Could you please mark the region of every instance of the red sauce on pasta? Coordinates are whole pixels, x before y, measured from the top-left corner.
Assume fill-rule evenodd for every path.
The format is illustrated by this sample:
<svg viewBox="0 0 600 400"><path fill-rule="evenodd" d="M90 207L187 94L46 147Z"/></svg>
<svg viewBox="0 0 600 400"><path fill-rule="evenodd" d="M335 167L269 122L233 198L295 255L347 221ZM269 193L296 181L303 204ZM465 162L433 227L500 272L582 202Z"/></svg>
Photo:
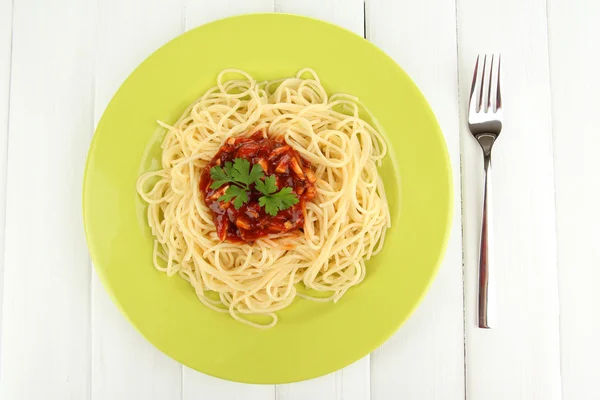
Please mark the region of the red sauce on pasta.
<svg viewBox="0 0 600 400"><path fill-rule="evenodd" d="M206 204L211 210L219 239L235 242L252 242L265 236L303 229L306 203L316 195L315 183L316 178L310 167L310 163L302 157L280 137L270 138L260 131L249 137L230 138L226 141L211 161L202 171L199 184L200 192ZM262 167L265 177L275 175L278 190L290 186L298 199L298 203L285 210L280 210L275 217L265 212L265 208L259 205L259 199L263 194L252 185L247 193L249 201L236 210L231 201L218 201L228 188L227 184L215 189L209 188L212 183L210 169L215 166L223 166L228 162L232 162L237 158L248 160L251 167L257 163Z"/></svg>

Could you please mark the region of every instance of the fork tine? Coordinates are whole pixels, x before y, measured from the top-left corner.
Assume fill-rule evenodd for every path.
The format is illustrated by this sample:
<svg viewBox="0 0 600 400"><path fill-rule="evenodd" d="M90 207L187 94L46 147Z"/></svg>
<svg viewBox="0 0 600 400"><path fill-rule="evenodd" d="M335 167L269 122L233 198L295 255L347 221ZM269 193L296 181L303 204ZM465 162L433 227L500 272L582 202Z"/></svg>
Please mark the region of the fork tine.
<svg viewBox="0 0 600 400"><path fill-rule="evenodd" d="M485 111L484 107L485 105L484 99L485 77L486 68L487 60L487 56L488 55L484 54L483 65L481 71L481 76L480 91L479 100L478 104L477 109L478 112L482 110Z"/></svg>
<svg viewBox="0 0 600 400"><path fill-rule="evenodd" d="M501 79L501 54L498 54L497 72L496 103L496 110L501 110L502 106L501 91L501 83L500 85Z"/></svg>
<svg viewBox="0 0 600 400"><path fill-rule="evenodd" d="M477 57L473 75L473 77L469 102L469 114L474 114L477 112L478 106L480 102L480 97L479 97L481 89L482 81L478 79L479 77L479 60L480 56L478 55Z"/></svg>
<svg viewBox="0 0 600 400"><path fill-rule="evenodd" d="M488 111L493 112L492 103L492 84L494 77L494 54L492 53L491 57L489 73L488 89L487 94L487 107L486 111Z"/></svg>

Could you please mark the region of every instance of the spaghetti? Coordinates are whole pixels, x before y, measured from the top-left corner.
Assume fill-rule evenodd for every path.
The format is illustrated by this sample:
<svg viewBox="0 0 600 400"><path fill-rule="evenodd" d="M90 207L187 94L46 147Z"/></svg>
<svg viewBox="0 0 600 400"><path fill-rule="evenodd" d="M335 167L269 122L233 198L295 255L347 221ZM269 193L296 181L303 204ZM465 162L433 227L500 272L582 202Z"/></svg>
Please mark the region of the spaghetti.
<svg viewBox="0 0 600 400"><path fill-rule="evenodd" d="M214 310L228 313L235 319L256 327L267 328L277 324L276 311L286 308L297 296L318 301L338 301L350 287L360 283L365 277L365 262L381 250L390 220L384 188L377 169L386 153L386 144L379 132L359 116L363 110L355 97L344 94L327 95L316 73L305 68L294 77L258 83L248 74L239 70L225 70L218 75L217 84L189 107L173 126L159 122L167 131L162 144L162 169L142 174L137 181L137 191L148 205L147 217L154 239L154 267L170 276L177 274L190 283L202 303ZM316 195L304 205L304 225L302 230L271 234L249 243L232 242L219 238L210 208L206 205L199 187L201 173L228 138L249 137L261 131L273 138L281 138L310 165L315 177ZM325 292L325 298L297 290L300 282L311 293ZM249 319L250 315L269 316L269 321Z"/></svg>

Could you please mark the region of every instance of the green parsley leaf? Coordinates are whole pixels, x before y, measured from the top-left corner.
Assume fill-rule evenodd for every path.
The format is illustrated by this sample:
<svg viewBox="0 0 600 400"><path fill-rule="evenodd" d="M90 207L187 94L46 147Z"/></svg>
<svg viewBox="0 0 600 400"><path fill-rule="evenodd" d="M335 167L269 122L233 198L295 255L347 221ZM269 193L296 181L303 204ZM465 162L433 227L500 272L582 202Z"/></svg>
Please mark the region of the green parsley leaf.
<svg viewBox="0 0 600 400"><path fill-rule="evenodd" d="M260 206L265 208L266 213L272 216L276 216L279 210L279 209L277 205L277 201L266 196L263 196L259 198L259 204Z"/></svg>
<svg viewBox="0 0 600 400"><path fill-rule="evenodd" d="M224 169L220 166L215 166L210 169L210 176L213 181L210 186L211 189L217 189L223 185L227 183L234 182L231 177L231 172L233 168L233 164L231 162L227 162Z"/></svg>
<svg viewBox="0 0 600 400"><path fill-rule="evenodd" d="M214 166L214 167L210 169L210 175L213 182L210 186L211 189L216 189L223 185L224 184L229 182L230 178L228 177L226 172L219 166Z"/></svg>
<svg viewBox="0 0 600 400"><path fill-rule="evenodd" d="M258 164L254 164L252 168L249 175L249 179L250 183L248 184L259 182L264 175L264 173L262 167Z"/></svg>
<svg viewBox="0 0 600 400"><path fill-rule="evenodd" d="M215 180L211 183L210 188L213 189L217 189L223 185L230 182L228 181L230 180Z"/></svg>
<svg viewBox="0 0 600 400"><path fill-rule="evenodd" d="M232 177L233 171L233 164L231 161L227 161L225 164L225 170L228 176L231 177Z"/></svg>
<svg viewBox="0 0 600 400"><path fill-rule="evenodd" d="M252 184L263 176L262 168L258 165L253 166L252 171L250 171L250 163L247 159L236 158L234 161L231 176L236 182L239 182L248 186Z"/></svg>
<svg viewBox="0 0 600 400"><path fill-rule="evenodd" d="M251 171L248 172L250 165L248 161L244 159L236 158L233 163L231 162L225 162L225 169L220 166L211 167L210 174L213 181L210 186L211 189L217 189L227 183L232 183L245 188L245 189L249 189L249 185L262 178L263 174L262 169L259 165L254 165Z"/></svg>
<svg viewBox="0 0 600 400"><path fill-rule="evenodd" d="M227 189L226 193L218 198L218 201L225 202L229 201L233 199L233 204L236 210L240 208L244 204L249 201L248 195L245 189L234 185L232 185Z"/></svg>
<svg viewBox="0 0 600 400"><path fill-rule="evenodd" d="M260 180L256 181L256 188L257 190L265 195L269 195L277 191L276 178L274 175L271 175L266 178L264 182Z"/></svg>
<svg viewBox="0 0 600 400"><path fill-rule="evenodd" d="M291 187L285 187L276 193L263 196L259 197L259 206L265 207L265 211L272 216L276 216L279 211L285 210L291 207L299 202L298 198L293 192Z"/></svg>
<svg viewBox="0 0 600 400"><path fill-rule="evenodd" d="M293 189L290 187L285 187L273 196L278 198L280 202L280 209L283 210L287 209L298 203L299 201L298 197L293 193Z"/></svg>

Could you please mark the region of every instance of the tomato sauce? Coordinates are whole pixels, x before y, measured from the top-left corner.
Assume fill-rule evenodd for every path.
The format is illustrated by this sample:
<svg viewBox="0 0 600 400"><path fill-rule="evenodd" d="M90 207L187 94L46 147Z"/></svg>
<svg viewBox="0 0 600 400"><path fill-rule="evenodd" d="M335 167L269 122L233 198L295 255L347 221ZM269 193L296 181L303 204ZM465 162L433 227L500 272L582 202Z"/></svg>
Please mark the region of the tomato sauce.
<svg viewBox="0 0 600 400"><path fill-rule="evenodd" d="M212 212L219 239L234 242L251 242L265 236L303 229L306 202L311 200L316 194L315 182L317 177L310 168L310 163L304 159L280 137L276 138L268 138L265 133L260 131L249 137L229 138L206 167L202 170L199 187L205 202ZM231 201L223 202L217 199L225 193L229 184L225 184L216 189L209 188L212 183L210 169L216 165L224 166L226 162L233 162L236 157L250 161L250 168L256 164L261 165L265 177L273 175L276 177L277 188L291 187L300 201L286 210L280 210L275 217L267 214L264 207L259 206L259 198L264 195L251 185L248 193L249 201L236 210Z"/></svg>

